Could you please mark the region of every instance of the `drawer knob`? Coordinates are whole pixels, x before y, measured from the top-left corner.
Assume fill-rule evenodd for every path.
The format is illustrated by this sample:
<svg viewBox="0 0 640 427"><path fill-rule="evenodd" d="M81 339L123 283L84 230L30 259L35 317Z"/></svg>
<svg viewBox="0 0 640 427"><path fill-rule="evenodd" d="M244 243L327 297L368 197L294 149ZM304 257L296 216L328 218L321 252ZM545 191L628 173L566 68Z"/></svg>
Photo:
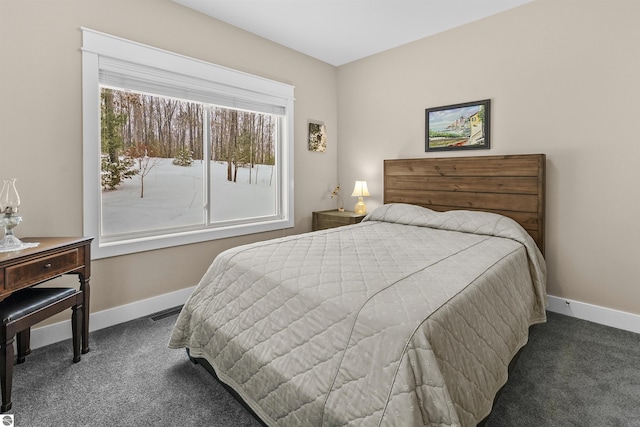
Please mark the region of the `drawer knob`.
<svg viewBox="0 0 640 427"><path fill-rule="evenodd" d="M50 263L48 263L44 265L44 269L50 269L52 266L52 264Z"/></svg>

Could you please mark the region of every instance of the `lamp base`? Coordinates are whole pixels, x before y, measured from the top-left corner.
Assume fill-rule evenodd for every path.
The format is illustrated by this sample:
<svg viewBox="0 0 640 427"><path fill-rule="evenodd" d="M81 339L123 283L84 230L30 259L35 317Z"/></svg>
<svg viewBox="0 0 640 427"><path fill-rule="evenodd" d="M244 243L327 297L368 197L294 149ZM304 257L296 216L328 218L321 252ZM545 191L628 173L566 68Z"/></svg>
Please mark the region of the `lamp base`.
<svg viewBox="0 0 640 427"><path fill-rule="evenodd" d="M0 239L0 249L8 249L19 248L23 246L23 242L13 235L6 235L4 238Z"/></svg>
<svg viewBox="0 0 640 427"><path fill-rule="evenodd" d="M354 208L354 212L359 215L365 215L366 213L366 206L364 202L363 201L363 197L358 197L358 201L355 206Z"/></svg>
<svg viewBox="0 0 640 427"><path fill-rule="evenodd" d="M16 215L10 214L6 214L0 218L0 226L4 228L5 235L0 241L0 249L11 249L18 248L22 247L23 243L18 238L14 236L13 229L22 221L22 217Z"/></svg>

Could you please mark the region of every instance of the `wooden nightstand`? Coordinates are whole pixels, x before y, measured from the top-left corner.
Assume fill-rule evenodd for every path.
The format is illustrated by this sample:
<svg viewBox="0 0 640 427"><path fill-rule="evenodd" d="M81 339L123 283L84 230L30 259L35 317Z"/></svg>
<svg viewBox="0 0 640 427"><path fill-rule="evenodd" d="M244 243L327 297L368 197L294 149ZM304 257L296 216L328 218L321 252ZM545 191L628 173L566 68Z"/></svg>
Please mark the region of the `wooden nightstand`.
<svg viewBox="0 0 640 427"><path fill-rule="evenodd" d="M355 214L354 212L346 211L341 212L337 210L328 210L326 211L316 211L312 213L312 230L314 231L349 225L356 224L362 221L362 220L366 215Z"/></svg>

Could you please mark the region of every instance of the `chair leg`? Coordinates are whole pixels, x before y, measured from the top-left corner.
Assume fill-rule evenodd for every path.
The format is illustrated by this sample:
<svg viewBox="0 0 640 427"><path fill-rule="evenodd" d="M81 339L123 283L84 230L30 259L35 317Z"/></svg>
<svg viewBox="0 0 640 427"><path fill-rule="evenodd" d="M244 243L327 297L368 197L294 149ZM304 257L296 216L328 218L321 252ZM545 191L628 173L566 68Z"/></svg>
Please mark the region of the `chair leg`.
<svg viewBox="0 0 640 427"><path fill-rule="evenodd" d="M24 362L27 355L31 354L30 345L30 328L28 328L22 331L21 331L16 335L17 349L18 350L17 357L17 364L20 364Z"/></svg>
<svg viewBox="0 0 640 427"><path fill-rule="evenodd" d="M72 325L72 332L73 354L74 352L73 362L76 363L81 360L81 351L80 347L81 341L81 329L82 305L74 305L72 308L72 315L71 319Z"/></svg>
<svg viewBox="0 0 640 427"><path fill-rule="evenodd" d="M0 408L0 412L7 412L12 408L11 396L14 350L13 345L14 337L7 338L3 345L2 351L0 351L0 362L2 365L0 368L0 384L2 395L2 404Z"/></svg>

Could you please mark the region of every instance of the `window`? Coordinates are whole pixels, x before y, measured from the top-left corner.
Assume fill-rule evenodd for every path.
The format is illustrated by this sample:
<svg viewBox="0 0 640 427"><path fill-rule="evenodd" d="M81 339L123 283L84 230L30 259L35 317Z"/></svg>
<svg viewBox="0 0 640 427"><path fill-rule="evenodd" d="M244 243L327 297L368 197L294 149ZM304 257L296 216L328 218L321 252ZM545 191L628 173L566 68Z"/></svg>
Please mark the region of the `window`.
<svg viewBox="0 0 640 427"><path fill-rule="evenodd" d="M293 109L293 87L83 28L83 93L84 233L95 237L92 254L98 258L245 234L274 230L293 226L293 149L292 145Z"/></svg>

